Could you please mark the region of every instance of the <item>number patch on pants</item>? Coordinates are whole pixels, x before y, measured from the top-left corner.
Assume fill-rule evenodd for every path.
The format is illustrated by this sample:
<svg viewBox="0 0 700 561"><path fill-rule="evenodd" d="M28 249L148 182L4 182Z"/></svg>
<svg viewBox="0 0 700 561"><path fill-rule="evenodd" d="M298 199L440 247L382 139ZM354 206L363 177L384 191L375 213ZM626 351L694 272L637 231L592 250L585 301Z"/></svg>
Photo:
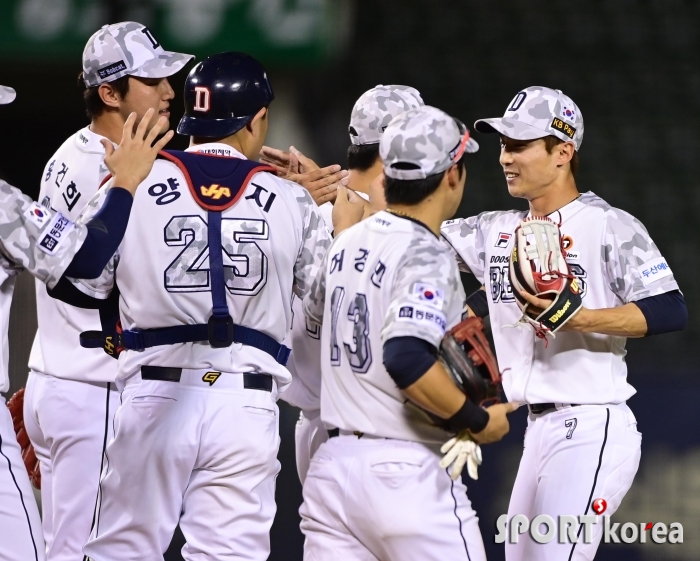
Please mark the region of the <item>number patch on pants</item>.
<svg viewBox="0 0 700 561"><path fill-rule="evenodd" d="M569 428L569 429L566 436L567 439L571 439L573 435L573 433L577 426L577 420L576 418L572 418L565 421L565 427Z"/></svg>

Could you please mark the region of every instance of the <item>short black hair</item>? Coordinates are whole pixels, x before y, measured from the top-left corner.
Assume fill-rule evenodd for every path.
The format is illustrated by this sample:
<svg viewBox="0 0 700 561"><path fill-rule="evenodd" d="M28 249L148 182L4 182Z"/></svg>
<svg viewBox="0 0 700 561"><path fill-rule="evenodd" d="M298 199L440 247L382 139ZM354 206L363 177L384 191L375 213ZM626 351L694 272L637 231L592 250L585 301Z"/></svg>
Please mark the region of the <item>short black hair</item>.
<svg viewBox="0 0 700 561"><path fill-rule="evenodd" d="M93 119L100 116L107 108L100 96L98 90L100 85L89 87L85 85L82 71L78 77L78 86L83 88L83 97L85 104L86 113L89 119ZM111 81L110 84L123 100L129 92L129 75Z"/></svg>
<svg viewBox="0 0 700 561"><path fill-rule="evenodd" d="M395 204L414 205L419 203L436 191L440 184L447 170L440 173L434 174L422 179L406 180L395 179L385 175L384 185L385 189L385 198L388 205ZM461 177L465 170L464 154L457 162L459 177ZM392 166L398 169L416 169L410 164L400 162Z"/></svg>
<svg viewBox="0 0 700 561"><path fill-rule="evenodd" d="M351 144L348 149L347 154L347 161L348 169L352 170L353 169L362 172L369 170L375 163L379 156L379 146L378 142L373 144L369 144L359 145Z"/></svg>

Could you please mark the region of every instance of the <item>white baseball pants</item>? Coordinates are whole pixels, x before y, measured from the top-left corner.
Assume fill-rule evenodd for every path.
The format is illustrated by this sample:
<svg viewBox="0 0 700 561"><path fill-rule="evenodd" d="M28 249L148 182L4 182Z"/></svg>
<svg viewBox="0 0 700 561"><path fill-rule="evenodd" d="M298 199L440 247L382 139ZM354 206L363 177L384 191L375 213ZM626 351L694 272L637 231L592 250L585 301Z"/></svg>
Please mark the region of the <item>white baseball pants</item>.
<svg viewBox="0 0 700 561"><path fill-rule="evenodd" d="M40 463L41 474L42 524L48 561L74 561L82 558L82 548L89 537L94 515L98 488L106 444L113 435L113 417L119 402L119 395L114 384L68 380L30 371L25 394L24 411L26 429Z"/></svg>
<svg viewBox="0 0 700 561"><path fill-rule="evenodd" d="M639 465L641 453L641 435L636 429L636 419L625 403L618 405L603 405L567 406L538 415L530 415L525 438L524 450L511 497L508 512L508 522L517 514L524 514L530 521L540 514L549 514L557 524L559 515L595 514L590 503L599 497L607 502L606 515L614 513L631 486ZM591 544L583 544L583 531L579 535L579 543L559 543L557 538L545 544L538 544L526 533L520 535L517 544L512 544L506 539L506 561L588 561L593 560L602 536L603 526L602 520L593 526L593 539Z"/></svg>
<svg viewBox="0 0 700 561"><path fill-rule="evenodd" d="M277 390L244 389L244 374L222 373L214 379L206 370L183 370L180 381L130 380L122 395L122 404L115 415L115 436L107 448L107 465L102 477L95 527L83 552L94 561L161 561L178 522L187 542L182 551L185 561L266 560L270 551L269 531L275 514L275 480L280 468L277 458L279 444Z"/></svg>
<svg viewBox="0 0 700 561"><path fill-rule="evenodd" d="M0 559L4 561L43 561L45 557L45 547L41 529L41 522L37 506L29 479L21 455L21 451L16 439L11 416L5 404L5 398L0 395Z"/></svg>
<svg viewBox="0 0 700 561"><path fill-rule="evenodd" d="M328 439L328 433L321 419L319 410L307 411L302 410L298 421L295 428L295 442L296 460L298 475L303 486L309 468L311 459L320 446Z"/></svg>
<svg viewBox="0 0 700 561"><path fill-rule="evenodd" d="M313 457L303 490L304 502L299 510L302 517L301 528L305 537L304 561L486 561L485 553L476 515L466 494L466 487L460 482L452 482L446 470L439 468L440 455L437 450L418 443L341 434L323 444Z"/></svg>

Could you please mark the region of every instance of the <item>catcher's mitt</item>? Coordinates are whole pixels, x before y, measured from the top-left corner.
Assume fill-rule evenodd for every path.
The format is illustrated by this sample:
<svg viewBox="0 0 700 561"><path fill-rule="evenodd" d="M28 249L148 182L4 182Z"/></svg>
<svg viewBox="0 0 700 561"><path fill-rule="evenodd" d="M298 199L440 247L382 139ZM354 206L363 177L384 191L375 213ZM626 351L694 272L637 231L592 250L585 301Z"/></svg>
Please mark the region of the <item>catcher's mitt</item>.
<svg viewBox="0 0 700 561"><path fill-rule="evenodd" d="M24 397L25 389L23 388L15 393L7 403L7 406L12 418L13 425L17 440L20 446L23 460L32 484L38 489L41 487L41 481L40 466L33 447L25 430L23 413Z"/></svg>
<svg viewBox="0 0 700 561"><path fill-rule="evenodd" d="M475 317L471 317L462 321L447 333L441 342L439 355L447 370L457 385L467 396L474 403L480 406L487 406L498 402L501 378L499 372L496 359L484 334L482 319Z"/></svg>
<svg viewBox="0 0 700 561"><path fill-rule="evenodd" d="M572 275L565 259L566 251L563 249L559 227L547 217L531 217L522 221L515 232L515 241L511 256L509 268L509 279L518 305L524 314L518 322L533 325L538 337L546 339L546 335L550 333L554 335L582 306L579 284L576 277ZM534 318L527 312L530 305L520 294L521 290L539 298L551 300L551 304Z"/></svg>

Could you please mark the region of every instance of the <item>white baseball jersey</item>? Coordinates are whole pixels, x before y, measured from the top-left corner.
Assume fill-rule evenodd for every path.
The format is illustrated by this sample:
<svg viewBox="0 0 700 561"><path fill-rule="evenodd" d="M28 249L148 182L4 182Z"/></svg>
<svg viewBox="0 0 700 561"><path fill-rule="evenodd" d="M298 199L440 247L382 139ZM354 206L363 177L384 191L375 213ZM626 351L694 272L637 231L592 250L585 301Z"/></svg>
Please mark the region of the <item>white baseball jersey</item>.
<svg viewBox="0 0 700 561"><path fill-rule="evenodd" d="M464 307L465 296L460 280L456 262L444 245L427 227L412 220L381 211L342 233L334 242L326 257L323 275L318 278L304 301L305 313L317 323L325 322L321 337L322 355L321 417L326 425L349 431L357 431L376 436L427 443L443 443L447 433L431 423L423 412L408 402L383 365L383 343L391 338L409 336L421 338L438 347L446 330L460 321Z"/></svg>
<svg viewBox="0 0 700 561"><path fill-rule="evenodd" d="M207 212L199 206L190 193L186 177L175 163L159 159L136 194L130 220L122 243L100 278L75 282L81 290L98 298L106 298L116 283L121 293L120 306L121 321L124 329L144 329L206 323L212 312L207 223ZM304 296L330 243L330 237L322 222L318 209L306 190L295 184L265 172L255 173L237 203L222 212L222 248L228 308L234 323L258 330L281 342L286 336L291 323L292 292ZM213 348L206 342L155 346L141 352L127 351L120 356L118 380L132 377L144 364L192 369L206 368L226 372L264 372L275 376L280 389L289 382L290 374L269 355L255 348L238 344L223 348ZM207 143L187 150L244 157L229 146L218 143ZM104 199L105 186L91 203L87 217L96 212Z"/></svg>
<svg viewBox="0 0 700 561"><path fill-rule="evenodd" d="M528 325L508 326L516 323L522 314L515 301L508 278L509 261L517 226L529 213L518 211L484 212L471 218L448 221L442 226L442 233L459 256L462 268L473 273L486 287L493 335L505 392L510 401L532 403L614 404L623 402L636 392L627 381L625 338L601 334L561 331L545 345ZM642 224L630 214L611 206L592 192L588 192L548 216L560 226L568 263L580 282L584 307L591 309L612 308L679 288L670 268Z"/></svg>
<svg viewBox="0 0 700 561"><path fill-rule="evenodd" d="M87 227L77 226L60 214L42 207L5 182L0 180L0 336L2 340L0 346L0 393L9 391L9 379L7 373L9 356L8 337L10 310L16 275L25 269L42 282L53 287L60 278L81 246L87 234Z"/></svg>
<svg viewBox="0 0 700 561"><path fill-rule="evenodd" d="M114 382L118 364L100 348L91 349L79 347L79 336L81 332L91 330L102 330L97 310L90 310L73 307L50 297L43 285L37 283L36 290L38 329L29 359L30 370L65 379L93 382ZM76 219L91 197L96 193L108 170L104 164L104 148L100 142L102 137L90 131L86 126L67 139L46 165L42 179L39 201L72 220Z"/></svg>

